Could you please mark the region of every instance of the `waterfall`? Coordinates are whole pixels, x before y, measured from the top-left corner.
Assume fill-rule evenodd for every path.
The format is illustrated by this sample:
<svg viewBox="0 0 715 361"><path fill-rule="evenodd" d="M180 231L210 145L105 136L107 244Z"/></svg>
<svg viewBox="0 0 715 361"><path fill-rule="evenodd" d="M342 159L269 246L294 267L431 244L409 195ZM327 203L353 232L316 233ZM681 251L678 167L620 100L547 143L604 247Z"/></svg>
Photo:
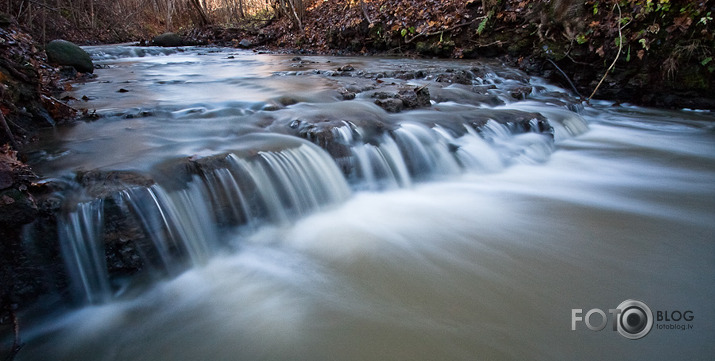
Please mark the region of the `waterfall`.
<svg viewBox="0 0 715 361"><path fill-rule="evenodd" d="M329 204L346 199L350 193L348 186L332 159L324 152L317 147L305 145L295 149L289 149L279 152L259 152L253 161L244 163L234 155L229 155L232 164L242 164L243 168L247 168L265 206L270 219L277 223L285 222Z"/></svg>
<svg viewBox="0 0 715 361"><path fill-rule="evenodd" d="M177 267L176 257L185 256L192 265L199 265L205 263L211 254L214 247L213 243L216 239L214 223L206 197L206 190L205 185L195 179L186 188L173 192L168 192L160 186L156 185L147 188L139 187L130 188L121 193L121 200L126 202L140 221L143 228L151 240L153 248L144 250L144 255L155 253L163 269L171 274L182 270Z"/></svg>
<svg viewBox="0 0 715 361"><path fill-rule="evenodd" d="M501 109L456 108L444 114L433 112L414 113L411 117L377 117L372 121L341 120L316 128L319 136L311 136L306 140L286 135L255 133L240 137L234 150L172 160L154 185L122 185L112 196L80 204L60 220L60 237L73 287L83 302L96 303L107 301L120 288L114 280L145 269L159 277L177 275L188 268L206 264L219 250L228 246L228 234L250 234L264 224L286 225L315 211L346 200L353 191L377 191L410 187L416 183L449 177L465 173L493 173L515 164L533 164L546 162L554 150L554 142L582 133L588 129L582 117L566 109L526 102ZM125 221L123 225L108 223L105 212ZM107 265L106 257L113 259L112 264Z"/></svg>
<svg viewBox="0 0 715 361"><path fill-rule="evenodd" d="M329 205L343 201L349 197L350 189L335 163L325 152L313 144L300 141L299 145L278 150L262 150L247 156L240 156L234 153L226 154L216 169L207 164L198 164L199 169L184 186L170 188L157 183L148 187L132 186L120 191L110 198L117 206L113 211L122 211L121 218L136 220L145 239L133 241L132 245L112 245L116 247L135 250L141 258L144 267L158 272L162 275L176 275L187 268L205 264L226 242L220 231L244 227L251 229L261 222L286 223ZM110 283L112 276L106 262L104 233L105 229L105 203L102 198L91 202L79 203L76 210L69 213L60 221L60 239L73 286L82 301L90 303L101 303L111 298L112 290ZM113 227L113 233L124 230Z"/></svg>
<svg viewBox="0 0 715 361"><path fill-rule="evenodd" d="M109 299L110 289L103 238L103 232L104 204L102 199L98 199L91 202L78 203L75 209L58 219L58 230L61 249L69 276L72 280L75 295L83 302L94 304L103 302Z"/></svg>
<svg viewBox="0 0 715 361"><path fill-rule="evenodd" d="M354 188L360 190L380 190L409 187L416 182L442 178L466 172L486 173L497 172L511 165L521 163L532 164L545 162L554 150L554 139L551 133L544 128L543 121L535 118L523 124L507 124L491 119L476 127L464 121L456 127L448 122L443 126L439 121L429 125L415 121L400 121L394 129L368 139L363 135L369 132L349 121L343 121L341 125L330 129L335 143L348 145L349 155L336 157L336 161ZM587 125L579 115L566 110L546 108L547 112L553 117L559 138L566 138L582 133L587 129Z"/></svg>

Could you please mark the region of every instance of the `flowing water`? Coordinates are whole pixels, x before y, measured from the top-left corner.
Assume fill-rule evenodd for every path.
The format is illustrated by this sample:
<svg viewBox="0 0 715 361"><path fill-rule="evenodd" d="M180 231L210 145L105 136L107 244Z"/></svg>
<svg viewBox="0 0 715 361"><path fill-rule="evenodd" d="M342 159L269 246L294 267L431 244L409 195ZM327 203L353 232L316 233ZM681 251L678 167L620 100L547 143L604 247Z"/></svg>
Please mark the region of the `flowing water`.
<svg viewBox="0 0 715 361"><path fill-rule="evenodd" d="M26 343L17 360L305 360L712 359L715 349L715 116L710 112L657 110L599 102L585 107L539 79L522 80L515 71L486 63L478 75L472 62L265 55L221 49L161 49L114 46L89 48L100 65L96 79L74 87L75 104L100 113L100 119L53 130L34 151L36 169L48 178L72 184L76 172L133 174L107 190L91 182L77 182L59 220L58 233L76 307L35 320L22 336ZM627 298L647 303L656 318L648 336L632 341L611 330L613 319L599 332L578 321L572 331L572 309L602 309L606 315ZM374 104L376 90L397 87L429 87L432 106L389 114ZM142 266L120 277L106 234L135 234L134 246L122 250ZM471 86L437 81L464 71L471 72ZM664 312L694 315L693 319L657 319ZM349 63L356 69L348 73L334 70ZM517 102L515 89L531 94ZM356 93L354 100L341 100L345 91ZM418 76L397 76L418 69ZM588 324L601 323L597 313Z"/></svg>

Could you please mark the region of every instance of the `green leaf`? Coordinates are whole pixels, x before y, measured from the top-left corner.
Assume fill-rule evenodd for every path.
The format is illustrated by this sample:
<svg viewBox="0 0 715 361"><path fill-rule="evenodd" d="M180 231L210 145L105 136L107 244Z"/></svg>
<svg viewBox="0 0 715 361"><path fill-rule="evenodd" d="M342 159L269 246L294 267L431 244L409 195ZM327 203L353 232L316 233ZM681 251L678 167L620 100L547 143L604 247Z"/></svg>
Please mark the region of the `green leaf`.
<svg viewBox="0 0 715 361"><path fill-rule="evenodd" d="M402 29L400 34L401 34L402 37L405 37L407 33L407 29Z"/></svg>
<svg viewBox="0 0 715 361"><path fill-rule="evenodd" d="M713 57L708 57L706 58L701 61L701 65L704 66L705 66L713 60Z"/></svg>
<svg viewBox="0 0 715 361"><path fill-rule="evenodd" d="M641 44L644 49L649 50L649 45L648 47L647 40L642 38L637 41Z"/></svg>
<svg viewBox="0 0 715 361"><path fill-rule="evenodd" d="M575 39L578 44L583 44L587 42L587 39L585 35L583 34L578 34Z"/></svg>
<svg viewBox="0 0 715 361"><path fill-rule="evenodd" d="M626 61L627 62L629 62L631 58L631 55L630 51L631 49L629 45L627 52Z"/></svg>
<svg viewBox="0 0 715 361"><path fill-rule="evenodd" d="M480 35L484 31L489 20L494 14L494 9L490 10L484 19L482 20L478 26L477 30L477 34Z"/></svg>
<svg viewBox="0 0 715 361"><path fill-rule="evenodd" d="M478 26L477 30L477 34L481 35L481 33L485 30L487 22L488 22L489 18L487 17L483 19Z"/></svg>
<svg viewBox="0 0 715 361"><path fill-rule="evenodd" d="M410 34L415 34L416 30L414 26L412 26L408 28Z"/></svg>

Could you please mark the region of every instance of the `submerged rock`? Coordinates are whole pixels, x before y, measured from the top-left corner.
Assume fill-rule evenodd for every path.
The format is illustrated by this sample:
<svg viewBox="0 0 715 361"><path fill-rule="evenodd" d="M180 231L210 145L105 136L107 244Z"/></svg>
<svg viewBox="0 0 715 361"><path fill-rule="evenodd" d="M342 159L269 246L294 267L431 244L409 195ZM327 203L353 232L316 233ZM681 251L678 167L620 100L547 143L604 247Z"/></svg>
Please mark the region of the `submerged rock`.
<svg viewBox="0 0 715 361"><path fill-rule="evenodd" d="M70 66L83 73L93 73L94 66L88 53L75 44L65 40L54 40L47 44L45 51L50 62L65 66Z"/></svg>

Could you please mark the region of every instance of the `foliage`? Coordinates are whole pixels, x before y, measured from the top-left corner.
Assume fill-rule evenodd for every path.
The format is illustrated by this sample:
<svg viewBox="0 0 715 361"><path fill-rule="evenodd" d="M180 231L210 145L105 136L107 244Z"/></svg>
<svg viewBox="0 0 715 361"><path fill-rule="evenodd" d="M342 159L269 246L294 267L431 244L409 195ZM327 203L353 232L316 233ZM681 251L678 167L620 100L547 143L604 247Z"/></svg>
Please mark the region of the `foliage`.
<svg viewBox="0 0 715 361"><path fill-rule="evenodd" d="M476 31L478 35L481 35L486 28L486 26L491 17L494 15L494 10L489 10L488 14L487 15L479 24Z"/></svg>
<svg viewBox="0 0 715 361"><path fill-rule="evenodd" d="M663 74L672 79L680 62L689 61L694 57L701 66L706 67L710 62L704 60L711 56L714 35L712 24L712 5L707 1L635 0L619 0L617 1L587 1L585 5L592 9L593 15L601 15L590 22L587 32L580 33L576 41L581 44L611 36L615 25L611 9L617 3L624 12L619 24L623 32L623 47L627 53L625 61L631 61L630 50L634 50L636 56L640 61L653 52L666 58ZM604 56L604 46L596 50L600 56ZM615 45L619 47L619 39L615 39Z"/></svg>
<svg viewBox="0 0 715 361"><path fill-rule="evenodd" d="M60 38L80 43L101 42L118 42L149 38L164 32L181 30L209 24L219 24L232 25L260 13L270 12L272 16L278 3L289 1L297 4L307 0L211 0L29 0L7 0L5 6L0 8L18 21L41 43ZM297 11L302 12L304 5L297 5Z"/></svg>
<svg viewBox="0 0 715 361"><path fill-rule="evenodd" d="M704 84L711 84L715 68L715 35L713 17L715 6L712 1L648 0L180 0L34 0L8 0L9 11L36 34L59 28L49 14L62 19L83 34L101 41L133 40L127 34L148 34L152 36L170 30L191 29L202 23L196 3L206 12L208 22L229 27L222 30L215 26L193 30L194 34L217 34L211 40L225 37L224 44L238 44L244 37L256 37L252 43L298 48L321 52L397 52L432 56L465 57L507 55L520 66L530 57L554 60L562 67L577 66L599 74L589 87L589 92L607 68L616 77L623 68L631 68L628 74L642 73L636 83L644 84L658 77L676 87L680 73L688 72L690 78L701 77ZM115 36L96 35L111 31ZM94 3L94 12L87 7ZM44 10L42 4L52 4Z"/></svg>

